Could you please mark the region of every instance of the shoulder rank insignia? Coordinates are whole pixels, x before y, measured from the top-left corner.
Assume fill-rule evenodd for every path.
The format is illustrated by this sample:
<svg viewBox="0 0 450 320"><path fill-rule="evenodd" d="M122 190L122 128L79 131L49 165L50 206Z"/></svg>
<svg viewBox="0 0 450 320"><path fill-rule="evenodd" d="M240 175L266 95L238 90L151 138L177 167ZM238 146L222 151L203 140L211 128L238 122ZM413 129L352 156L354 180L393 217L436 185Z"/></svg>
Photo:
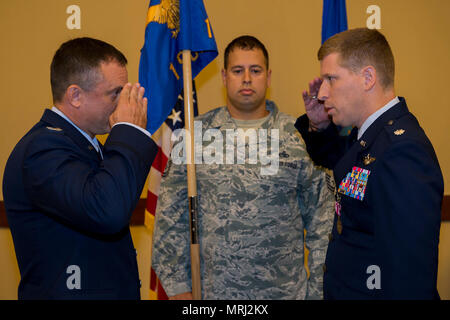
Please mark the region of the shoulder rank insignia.
<svg viewBox="0 0 450 320"><path fill-rule="evenodd" d="M61 128L51 127L47 126L46 128L49 130L56 131L58 131L59 132L63 130Z"/></svg>
<svg viewBox="0 0 450 320"><path fill-rule="evenodd" d="M365 166L366 166L375 161L376 159L375 157L371 157L370 154L368 154L363 158L363 162Z"/></svg>
<svg viewBox="0 0 450 320"><path fill-rule="evenodd" d="M394 130L394 134L398 136L403 134L405 131L404 129L399 129L395 131Z"/></svg>

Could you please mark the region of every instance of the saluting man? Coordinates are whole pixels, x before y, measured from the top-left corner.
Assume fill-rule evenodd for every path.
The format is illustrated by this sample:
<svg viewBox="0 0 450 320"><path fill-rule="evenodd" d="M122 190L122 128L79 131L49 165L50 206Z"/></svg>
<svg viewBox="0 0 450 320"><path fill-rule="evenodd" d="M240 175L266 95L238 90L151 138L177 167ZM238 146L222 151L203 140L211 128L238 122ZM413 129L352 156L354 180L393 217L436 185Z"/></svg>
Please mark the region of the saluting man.
<svg viewBox="0 0 450 320"><path fill-rule="evenodd" d="M361 28L342 32L330 38L323 44L318 53L321 69L321 78L314 79L309 85L309 92L303 92L306 114L297 119L296 126L306 142L308 151L315 162L333 169L336 183L336 212L324 269L324 299L439 299L437 289L438 251L443 183L442 173L432 145L415 117L409 111L404 98L396 96L394 88L394 58L388 42L379 31ZM336 125L355 127L348 137L339 137Z"/></svg>
<svg viewBox="0 0 450 320"><path fill-rule="evenodd" d="M157 147L146 128L147 118L147 99L143 97L145 89L138 84L128 84L127 59L119 50L104 41L85 37L70 40L62 44L54 55L50 69L54 107L45 110L41 119L19 142L12 152L6 165L3 183L5 206L21 276L18 292L18 299L140 299L140 284L135 251L129 227L130 218L139 198L153 160L157 152ZM99 144L95 136L110 133L104 145Z"/></svg>

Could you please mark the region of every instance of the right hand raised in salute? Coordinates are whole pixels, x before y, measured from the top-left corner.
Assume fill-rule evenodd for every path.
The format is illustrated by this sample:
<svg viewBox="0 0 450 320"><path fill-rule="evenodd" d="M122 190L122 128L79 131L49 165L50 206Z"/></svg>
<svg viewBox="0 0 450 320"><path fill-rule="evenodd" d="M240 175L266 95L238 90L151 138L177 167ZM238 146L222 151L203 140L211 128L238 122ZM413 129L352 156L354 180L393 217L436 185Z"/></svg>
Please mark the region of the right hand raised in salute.
<svg viewBox="0 0 450 320"><path fill-rule="evenodd" d="M309 91L303 91L302 96L304 101L306 113L309 119L310 126L311 130L315 131L319 131L327 128L331 121L324 107L323 101L319 100L318 97L319 91L323 80L320 78L314 78L309 84Z"/></svg>
<svg viewBox="0 0 450 320"><path fill-rule="evenodd" d="M109 119L110 125L111 127L115 124L119 122L126 122L134 124L144 129L146 128L147 120L147 98L143 97L145 90L143 86L142 88L138 82L132 86L129 82L123 88L121 92L117 106L115 110L111 115Z"/></svg>

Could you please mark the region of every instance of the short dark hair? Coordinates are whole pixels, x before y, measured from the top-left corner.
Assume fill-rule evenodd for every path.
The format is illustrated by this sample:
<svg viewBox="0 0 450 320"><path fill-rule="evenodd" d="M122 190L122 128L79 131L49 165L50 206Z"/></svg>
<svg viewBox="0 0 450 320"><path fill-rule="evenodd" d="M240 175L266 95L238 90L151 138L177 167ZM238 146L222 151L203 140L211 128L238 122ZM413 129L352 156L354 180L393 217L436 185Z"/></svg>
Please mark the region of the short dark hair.
<svg viewBox="0 0 450 320"><path fill-rule="evenodd" d="M124 67L127 63L127 60L123 54L113 46L103 41L86 37L69 40L62 44L55 54L52 61L50 69L51 86L53 98L53 102L61 102L67 88L73 84L79 85L83 90L92 90L100 79L99 69L101 62L106 62L115 61Z"/></svg>
<svg viewBox="0 0 450 320"><path fill-rule="evenodd" d="M325 41L318 52L318 58L320 62L327 56L332 53L340 53L340 65L355 72L368 65L373 65L379 76L381 85L385 88L391 88L394 84L395 68L394 57L388 42L383 34L377 30L373 30L366 28L356 28L339 33Z"/></svg>
<svg viewBox="0 0 450 320"><path fill-rule="evenodd" d="M268 70L269 60L268 52L265 47L263 43L256 38L252 36L248 35L244 35L234 39L234 40L229 43L225 50L224 55L224 69L227 69L228 63L228 59L230 52L237 48L245 50L252 50L256 48L262 51L265 58L265 65Z"/></svg>

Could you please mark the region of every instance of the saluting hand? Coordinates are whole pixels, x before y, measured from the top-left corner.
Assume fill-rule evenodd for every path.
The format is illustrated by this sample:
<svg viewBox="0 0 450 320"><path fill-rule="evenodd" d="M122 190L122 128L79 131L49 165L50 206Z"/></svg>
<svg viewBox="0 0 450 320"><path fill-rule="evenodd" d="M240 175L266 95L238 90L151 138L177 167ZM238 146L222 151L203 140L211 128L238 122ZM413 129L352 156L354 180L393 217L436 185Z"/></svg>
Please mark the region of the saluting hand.
<svg viewBox="0 0 450 320"><path fill-rule="evenodd" d="M126 122L134 124L144 129L146 128L147 120L147 98L143 97L145 90L139 83L134 84L133 86L129 83L127 83L122 90L119 99L118 104L115 110L111 115L109 119L110 125L111 127L115 124L119 122Z"/></svg>
<svg viewBox="0 0 450 320"><path fill-rule="evenodd" d="M323 80L320 78L314 78L309 84L309 91L303 91L302 96L304 101L305 107L306 112L310 122L311 129L315 131L325 129L331 122L329 117L324 107L323 101L318 99L318 94Z"/></svg>

